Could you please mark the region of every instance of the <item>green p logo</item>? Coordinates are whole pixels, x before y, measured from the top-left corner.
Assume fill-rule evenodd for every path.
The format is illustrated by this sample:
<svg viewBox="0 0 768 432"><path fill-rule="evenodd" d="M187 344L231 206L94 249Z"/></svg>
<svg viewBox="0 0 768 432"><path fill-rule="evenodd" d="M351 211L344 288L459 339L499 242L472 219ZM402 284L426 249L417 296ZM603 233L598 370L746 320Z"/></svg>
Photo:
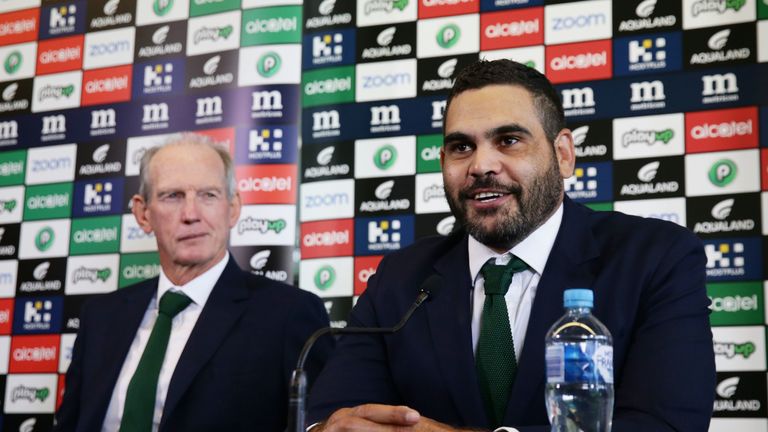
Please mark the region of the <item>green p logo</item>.
<svg viewBox="0 0 768 432"><path fill-rule="evenodd" d="M55 239L55 234L52 228L48 226L46 226L38 232L35 238L35 245L40 252L44 252L48 250L52 245Z"/></svg>
<svg viewBox="0 0 768 432"><path fill-rule="evenodd" d="M375 152L374 159L374 163L376 167L382 170L386 170L392 167L396 161L397 155L397 151L395 147L391 145L384 145Z"/></svg>
<svg viewBox="0 0 768 432"><path fill-rule="evenodd" d="M438 32L437 37L437 42L439 46L445 49L448 49L454 46L458 41L461 35L461 31L459 27L455 24L447 24L441 28Z"/></svg>
<svg viewBox="0 0 768 432"><path fill-rule="evenodd" d="M259 58L257 65L257 70L260 75L266 78L268 78L274 75L279 71L281 64L281 58L277 53L273 52L267 52Z"/></svg>
<svg viewBox="0 0 768 432"><path fill-rule="evenodd" d="M735 163L728 159L722 159L713 164L709 171L709 179L715 186L724 187L732 182L735 178L737 174L737 167Z"/></svg>
<svg viewBox="0 0 768 432"><path fill-rule="evenodd" d="M325 291L331 287L335 281L336 276L334 268L328 265L326 265L318 269L314 277L314 282L316 287L321 290Z"/></svg>

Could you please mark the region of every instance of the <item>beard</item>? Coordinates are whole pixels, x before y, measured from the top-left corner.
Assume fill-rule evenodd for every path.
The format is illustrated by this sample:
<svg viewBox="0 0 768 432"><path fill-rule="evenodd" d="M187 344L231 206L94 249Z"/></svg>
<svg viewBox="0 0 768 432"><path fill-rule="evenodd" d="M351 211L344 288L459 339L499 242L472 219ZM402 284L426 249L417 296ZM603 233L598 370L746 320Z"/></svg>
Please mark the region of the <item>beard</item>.
<svg viewBox="0 0 768 432"><path fill-rule="evenodd" d="M458 191L452 191L446 186L446 197L450 208L457 220L457 225L461 226L478 241L490 247L502 250L509 250L544 223L560 203L564 188L557 162L554 155L546 171L532 181L529 187L525 188L519 184L503 184L494 177L489 176L477 177L472 184ZM469 216L468 200L473 199L474 191L480 188L487 188L508 193L514 196L517 203L517 210L506 206L493 209L475 210L475 214ZM495 222L490 226L484 226L479 218L496 215Z"/></svg>

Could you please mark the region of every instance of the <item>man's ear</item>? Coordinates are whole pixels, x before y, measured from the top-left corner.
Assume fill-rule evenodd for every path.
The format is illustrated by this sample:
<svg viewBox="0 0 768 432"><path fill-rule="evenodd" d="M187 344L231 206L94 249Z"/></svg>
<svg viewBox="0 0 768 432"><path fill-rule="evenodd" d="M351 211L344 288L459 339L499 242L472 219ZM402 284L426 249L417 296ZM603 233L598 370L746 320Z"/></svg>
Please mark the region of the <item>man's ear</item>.
<svg viewBox="0 0 768 432"><path fill-rule="evenodd" d="M569 129L565 128L560 131L555 139L554 144L555 155L557 159L562 178L568 178L572 176L575 168L575 148L572 133Z"/></svg>
<svg viewBox="0 0 768 432"><path fill-rule="evenodd" d="M138 224L145 233L149 233L152 232L152 227L149 221L148 212L149 214L149 209L146 202L141 196L137 194L132 197L131 202L132 204L131 209L134 216Z"/></svg>
<svg viewBox="0 0 768 432"><path fill-rule="evenodd" d="M229 225L230 229L235 226L240 216L241 212L242 204L240 194L236 191L234 196L230 202L230 206Z"/></svg>

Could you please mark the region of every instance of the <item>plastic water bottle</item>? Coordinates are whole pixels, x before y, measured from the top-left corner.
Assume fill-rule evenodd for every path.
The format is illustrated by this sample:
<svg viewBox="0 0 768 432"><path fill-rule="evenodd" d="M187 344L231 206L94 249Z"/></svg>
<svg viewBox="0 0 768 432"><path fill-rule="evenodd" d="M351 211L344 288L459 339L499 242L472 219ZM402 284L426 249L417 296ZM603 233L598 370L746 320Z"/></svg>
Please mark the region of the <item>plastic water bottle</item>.
<svg viewBox="0 0 768 432"><path fill-rule="evenodd" d="M588 289L569 289L564 292L564 305L566 312L550 329L546 336L546 369L547 379L545 396L548 415L552 427L551 432L610 432L614 399L613 378L613 352L611 335L605 326L590 313L593 303L593 292Z"/></svg>

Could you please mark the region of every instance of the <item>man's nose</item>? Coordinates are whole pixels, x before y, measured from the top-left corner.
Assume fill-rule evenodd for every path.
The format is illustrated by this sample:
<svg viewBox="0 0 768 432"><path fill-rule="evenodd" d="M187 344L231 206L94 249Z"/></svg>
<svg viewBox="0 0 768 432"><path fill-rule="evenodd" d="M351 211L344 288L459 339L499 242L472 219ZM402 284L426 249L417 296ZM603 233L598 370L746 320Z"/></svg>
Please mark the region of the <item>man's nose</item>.
<svg viewBox="0 0 768 432"><path fill-rule="evenodd" d="M501 159L499 154L490 143L478 144L472 157L472 162L470 168L470 174L474 176L482 176L492 174L499 174L501 167Z"/></svg>
<svg viewBox="0 0 768 432"><path fill-rule="evenodd" d="M188 194L185 198L183 207L182 212L182 217L184 221L195 221L199 219L198 208L198 202L197 198L195 194Z"/></svg>

